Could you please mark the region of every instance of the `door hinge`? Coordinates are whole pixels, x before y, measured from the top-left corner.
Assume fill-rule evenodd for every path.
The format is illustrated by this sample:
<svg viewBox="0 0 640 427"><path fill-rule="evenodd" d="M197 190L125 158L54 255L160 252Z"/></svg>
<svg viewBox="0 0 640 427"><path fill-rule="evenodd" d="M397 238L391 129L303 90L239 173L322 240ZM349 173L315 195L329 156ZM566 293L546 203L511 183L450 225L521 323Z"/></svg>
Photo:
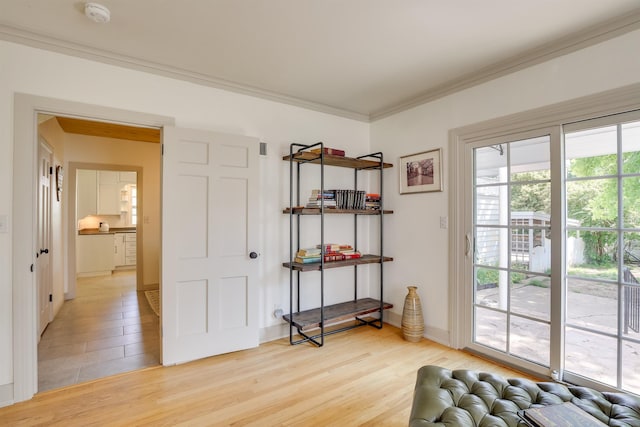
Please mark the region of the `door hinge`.
<svg viewBox="0 0 640 427"><path fill-rule="evenodd" d="M49 294L49 302L52 302L53 301L53 297L52 294Z"/></svg>
<svg viewBox="0 0 640 427"><path fill-rule="evenodd" d="M33 272L34 270L34 264L31 264L30 267L30 272Z"/></svg>
<svg viewBox="0 0 640 427"><path fill-rule="evenodd" d="M162 144L161 147L161 155L164 155L164 144Z"/></svg>
<svg viewBox="0 0 640 427"><path fill-rule="evenodd" d="M53 173L53 168L51 165L49 168L49 174L52 175Z"/></svg>

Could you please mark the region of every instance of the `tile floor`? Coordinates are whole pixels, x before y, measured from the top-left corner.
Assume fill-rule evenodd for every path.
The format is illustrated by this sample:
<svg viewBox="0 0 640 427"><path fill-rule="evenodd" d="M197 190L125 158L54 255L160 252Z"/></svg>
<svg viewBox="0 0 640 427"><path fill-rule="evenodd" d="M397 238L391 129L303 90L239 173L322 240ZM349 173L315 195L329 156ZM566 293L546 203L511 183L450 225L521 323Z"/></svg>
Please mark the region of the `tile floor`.
<svg viewBox="0 0 640 427"><path fill-rule="evenodd" d="M150 307L143 292L136 292L135 279L135 271L124 271L108 276L77 278L77 298L65 302L55 319L47 327L38 346L38 390L43 391L91 380L123 372L159 365L159 320Z"/></svg>

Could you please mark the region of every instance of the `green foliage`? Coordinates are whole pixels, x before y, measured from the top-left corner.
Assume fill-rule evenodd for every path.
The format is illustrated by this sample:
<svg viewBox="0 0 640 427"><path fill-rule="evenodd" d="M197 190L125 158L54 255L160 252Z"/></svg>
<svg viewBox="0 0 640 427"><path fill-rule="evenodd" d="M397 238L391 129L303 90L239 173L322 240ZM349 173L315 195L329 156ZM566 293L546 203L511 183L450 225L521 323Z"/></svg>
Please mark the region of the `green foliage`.
<svg viewBox="0 0 640 427"><path fill-rule="evenodd" d="M526 280L526 275L523 273L513 272L515 273L511 273L511 280L512 284L517 284L521 283L525 278Z"/></svg>
<svg viewBox="0 0 640 427"><path fill-rule="evenodd" d="M548 281L544 280L536 279L531 279L527 284L531 286L539 287L544 288L549 288L549 284Z"/></svg>
<svg viewBox="0 0 640 427"><path fill-rule="evenodd" d="M529 211L550 213L550 183L537 183L533 184L513 185L511 189L511 208L515 211ZM536 171L519 173L517 176L517 181L525 181L548 180L549 176L549 171Z"/></svg>
<svg viewBox="0 0 640 427"><path fill-rule="evenodd" d="M476 280L479 285L496 284L499 282L499 270L489 269L483 268L479 268L476 272Z"/></svg>

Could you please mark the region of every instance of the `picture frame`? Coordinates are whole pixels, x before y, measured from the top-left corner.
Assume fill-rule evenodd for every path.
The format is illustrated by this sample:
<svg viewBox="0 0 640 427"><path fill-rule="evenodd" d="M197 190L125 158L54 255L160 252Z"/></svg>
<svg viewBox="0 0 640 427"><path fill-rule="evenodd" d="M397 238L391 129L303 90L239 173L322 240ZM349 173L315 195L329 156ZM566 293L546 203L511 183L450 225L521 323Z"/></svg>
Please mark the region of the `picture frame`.
<svg viewBox="0 0 640 427"><path fill-rule="evenodd" d="M430 192L439 192L443 191L441 152L442 148L432 150L413 154L399 157L399 188L400 194L408 194Z"/></svg>

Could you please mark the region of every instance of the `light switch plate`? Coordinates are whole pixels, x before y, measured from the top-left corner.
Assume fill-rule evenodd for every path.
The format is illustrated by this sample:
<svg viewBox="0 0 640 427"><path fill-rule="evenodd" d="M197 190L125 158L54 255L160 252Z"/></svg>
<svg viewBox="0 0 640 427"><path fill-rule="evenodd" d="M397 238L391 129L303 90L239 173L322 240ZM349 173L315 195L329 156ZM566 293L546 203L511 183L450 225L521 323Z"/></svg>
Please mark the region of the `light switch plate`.
<svg viewBox="0 0 640 427"><path fill-rule="evenodd" d="M8 233L8 215L0 215L0 233Z"/></svg>
<svg viewBox="0 0 640 427"><path fill-rule="evenodd" d="M448 217L444 216L441 216L440 219L440 228L443 229L447 229L448 227Z"/></svg>

